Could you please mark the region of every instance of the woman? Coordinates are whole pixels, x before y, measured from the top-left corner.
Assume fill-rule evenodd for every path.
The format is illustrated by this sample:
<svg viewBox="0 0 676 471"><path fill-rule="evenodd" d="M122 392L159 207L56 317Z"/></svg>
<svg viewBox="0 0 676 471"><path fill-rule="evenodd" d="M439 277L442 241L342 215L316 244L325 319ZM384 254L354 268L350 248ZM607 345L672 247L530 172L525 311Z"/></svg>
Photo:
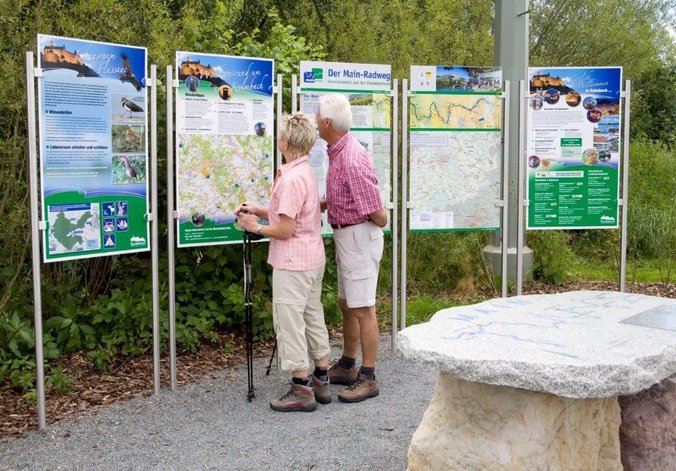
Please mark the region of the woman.
<svg viewBox="0 0 676 471"><path fill-rule="evenodd" d="M235 212L244 230L270 238L268 262L273 268L273 318L282 370L292 372L292 387L285 395L269 404L274 411L315 411L318 402L326 404L331 402L328 373L330 347L321 300L321 289L325 263L324 245L321 236L320 203L316 178L310 165L308 154L316 139L315 121L309 116L300 112L284 116L278 138L278 146L286 161L278 170L272 189L272 194L269 208L261 208L248 203L241 204ZM309 375L308 353L314 361L314 373ZM260 225L257 218L269 220L269 225Z"/></svg>

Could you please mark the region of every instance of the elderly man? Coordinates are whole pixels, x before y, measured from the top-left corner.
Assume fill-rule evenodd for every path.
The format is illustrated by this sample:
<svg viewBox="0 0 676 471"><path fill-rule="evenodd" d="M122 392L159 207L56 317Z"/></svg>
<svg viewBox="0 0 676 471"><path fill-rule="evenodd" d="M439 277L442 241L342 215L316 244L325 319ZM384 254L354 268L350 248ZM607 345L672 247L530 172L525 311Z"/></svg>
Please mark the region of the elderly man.
<svg viewBox="0 0 676 471"><path fill-rule="evenodd" d="M349 102L343 94L327 94L320 98L316 119L320 137L328 143L329 168L327 175L327 197L321 208L328 208L328 220L333 228L339 284L339 302L343 317L343 354L339 361L330 368L329 377L331 383L350 386L337 395L341 402L359 402L379 394L379 389L375 374L379 336L375 302L379 266L383 251L383 228L388 223L388 214L381 199L373 165L369 153L349 131L352 123L352 115ZM361 367L358 371L355 364L358 347L361 347L362 361Z"/></svg>

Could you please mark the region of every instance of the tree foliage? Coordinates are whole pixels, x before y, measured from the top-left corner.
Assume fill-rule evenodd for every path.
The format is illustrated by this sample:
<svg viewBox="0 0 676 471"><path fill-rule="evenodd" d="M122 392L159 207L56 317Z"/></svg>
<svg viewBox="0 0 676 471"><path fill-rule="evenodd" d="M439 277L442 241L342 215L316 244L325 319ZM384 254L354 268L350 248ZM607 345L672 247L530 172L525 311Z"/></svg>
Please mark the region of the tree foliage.
<svg viewBox="0 0 676 471"><path fill-rule="evenodd" d="M668 29L673 26L673 3L669 0L644 0L640 1L618 0L533 0L531 4L530 51L530 63L534 66L581 66L586 65L609 66L622 66L626 78L634 78L659 66L665 61L673 61L676 50Z"/></svg>
<svg viewBox="0 0 676 471"><path fill-rule="evenodd" d="M665 65L645 72L638 77L632 84L634 91L633 96L631 122L632 136L662 142L670 145L672 149L676 149L676 93L676 64L669 66Z"/></svg>

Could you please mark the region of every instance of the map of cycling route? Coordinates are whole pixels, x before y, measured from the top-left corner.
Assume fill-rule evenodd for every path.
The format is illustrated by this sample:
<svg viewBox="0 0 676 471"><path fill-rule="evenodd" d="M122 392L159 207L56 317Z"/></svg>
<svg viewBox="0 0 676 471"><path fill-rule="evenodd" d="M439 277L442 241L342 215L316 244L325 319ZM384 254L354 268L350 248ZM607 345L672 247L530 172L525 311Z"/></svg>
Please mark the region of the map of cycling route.
<svg viewBox="0 0 676 471"><path fill-rule="evenodd" d="M500 199L501 132L449 132L447 145L436 147L412 147L410 159L411 221L411 230L473 228L498 228L500 211L495 202Z"/></svg>
<svg viewBox="0 0 676 471"><path fill-rule="evenodd" d="M390 128L391 108L391 98L389 95L377 94L373 94L373 127L380 128Z"/></svg>
<svg viewBox="0 0 676 471"><path fill-rule="evenodd" d="M237 205L246 200L259 205L267 205L272 185L273 152L271 136L241 135L212 136L198 135L183 135L179 137L180 145L177 178L178 208L180 217L188 217L196 213L202 214L211 219L231 218Z"/></svg>
<svg viewBox="0 0 676 471"><path fill-rule="evenodd" d="M410 102L410 128L443 129L480 129L484 128L491 129L501 129L501 98L494 95L479 96L475 95L412 95Z"/></svg>

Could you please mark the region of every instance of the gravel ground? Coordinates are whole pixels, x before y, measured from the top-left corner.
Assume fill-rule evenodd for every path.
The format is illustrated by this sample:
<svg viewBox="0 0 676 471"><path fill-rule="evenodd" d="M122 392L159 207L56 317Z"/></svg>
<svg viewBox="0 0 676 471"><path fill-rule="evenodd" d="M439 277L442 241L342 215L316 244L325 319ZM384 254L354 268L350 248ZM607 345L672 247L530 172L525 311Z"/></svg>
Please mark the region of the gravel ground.
<svg viewBox="0 0 676 471"><path fill-rule="evenodd" d="M269 402L286 392L288 376L274 367L269 377L264 375L268 358L257 358L254 363L254 381L256 396L250 403L246 400L247 381L246 369L215 371L209 379L154 396L117 403L95 414L61 422L49 427L45 433L36 432L19 439L0 440L0 470L149 470L153 469L172 470L406 470L408 446L432 395L436 377L436 371L417 367L392 354L390 335L381 337L380 357L376 372L380 385L380 396L360 403L344 405L336 397L342 386L333 386L333 403L319 406L314 413L281 413L270 411ZM341 352L335 347L331 357L337 358Z"/></svg>

